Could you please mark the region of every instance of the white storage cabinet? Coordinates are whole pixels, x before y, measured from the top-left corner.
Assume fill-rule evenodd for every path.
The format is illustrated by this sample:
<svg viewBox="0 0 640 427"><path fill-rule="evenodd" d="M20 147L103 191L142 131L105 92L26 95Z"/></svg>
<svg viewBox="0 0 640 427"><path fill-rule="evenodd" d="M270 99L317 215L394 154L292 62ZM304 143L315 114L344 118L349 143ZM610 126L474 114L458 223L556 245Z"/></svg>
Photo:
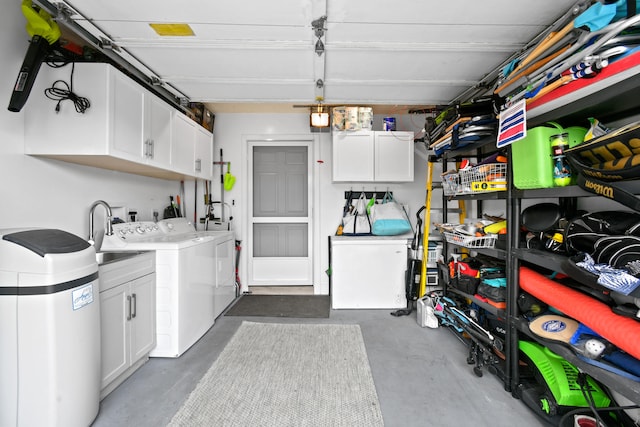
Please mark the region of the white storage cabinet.
<svg viewBox="0 0 640 427"><path fill-rule="evenodd" d="M155 279L155 256L153 252L147 252L137 256L99 266L100 299L101 309L101 353L102 357L101 382L101 399L106 396L148 360L150 351L156 346Z"/></svg>
<svg viewBox="0 0 640 427"><path fill-rule="evenodd" d="M390 309L405 308L407 304L406 296L405 275L407 265L408 247L408 240L406 236L379 237L375 236L331 236L331 297L333 309Z"/></svg>
<svg viewBox="0 0 640 427"><path fill-rule="evenodd" d="M194 177L210 179L212 170L203 167L204 173L194 168L195 127L199 125L192 121L186 140L173 141L174 127L178 117L187 117L109 64L97 63L75 63L73 79L73 90L76 95L87 98L92 105L82 114L78 113L71 101L62 101L59 113L55 112L56 102L45 97L44 90L52 86L56 80L71 82L71 65L59 68L42 67L25 108L25 154L44 156L75 163L125 172L167 179L179 179ZM212 152L212 134L202 127L201 132L207 134L209 146L204 149ZM181 150L184 144L191 147L185 155ZM189 156L189 161L184 163L181 156ZM209 159L202 157L203 164Z"/></svg>
<svg viewBox="0 0 640 427"><path fill-rule="evenodd" d="M171 156L173 169L179 172L195 177L209 179L212 177L213 169L213 145L212 134L182 113L176 112L173 118Z"/></svg>
<svg viewBox="0 0 640 427"><path fill-rule="evenodd" d="M369 131L337 131L332 133L333 145L333 182L410 182L414 180L414 134L410 132L396 131L391 132Z"/></svg>

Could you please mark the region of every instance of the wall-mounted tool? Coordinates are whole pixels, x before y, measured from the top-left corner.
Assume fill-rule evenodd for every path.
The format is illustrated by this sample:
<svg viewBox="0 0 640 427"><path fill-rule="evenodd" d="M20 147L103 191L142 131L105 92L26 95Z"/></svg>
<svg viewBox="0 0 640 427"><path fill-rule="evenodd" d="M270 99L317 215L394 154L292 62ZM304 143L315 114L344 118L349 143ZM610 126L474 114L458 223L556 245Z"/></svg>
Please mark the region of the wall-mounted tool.
<svg viewBox="0 0 640 427"><path fill-rule="evenodd" d="M15 83L8 108L9 111L18 112L22 109L28 98L34 82L42 63L47 55L51 51L51 46L59 40L61 34L59 26L53 21L51 16L43 10L34 8L31 0L24 0L22 3L22 11L27 21L26 28L27 32L32 38Z"/></svg>

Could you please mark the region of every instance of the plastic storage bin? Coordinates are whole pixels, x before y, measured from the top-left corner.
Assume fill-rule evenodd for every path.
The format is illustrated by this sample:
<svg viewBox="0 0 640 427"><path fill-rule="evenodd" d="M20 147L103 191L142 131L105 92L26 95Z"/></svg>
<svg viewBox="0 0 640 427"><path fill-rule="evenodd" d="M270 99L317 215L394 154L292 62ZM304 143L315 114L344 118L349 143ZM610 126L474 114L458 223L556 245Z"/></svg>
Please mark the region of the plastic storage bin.
<svg viewBox="0 0 640 427"><path fill-rule="evenodd" d="M569 134L569 146L572 147L582 142L588 129L576 126L565 128L554 122L550 122L542 126L540 126L527 130L527 135L524 139L514 142L511 148L514 184L517 189L554 188L552 153L549 138L553 135L565 132Z"/></svg>
<svg viewBox="0 0 640 427"><path fill-rule="evenodd" d="M553 134L563 133L564 129L559 124L551 122L528 130L525 138L521 140L514 142L511 147L513 171L513 178L515 187L521 189L549 188L554 186L553 179L553 165L551 155L551 147L549 139Z"/></svg>

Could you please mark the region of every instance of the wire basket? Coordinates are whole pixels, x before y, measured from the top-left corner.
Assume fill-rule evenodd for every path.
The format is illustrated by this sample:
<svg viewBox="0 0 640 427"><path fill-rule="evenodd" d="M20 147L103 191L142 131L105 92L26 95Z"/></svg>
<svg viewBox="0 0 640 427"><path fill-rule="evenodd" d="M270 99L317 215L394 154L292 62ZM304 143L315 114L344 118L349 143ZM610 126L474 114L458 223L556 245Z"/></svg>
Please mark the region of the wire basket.
<svg viewBox="0 0 640 427"><path fill-rule="evenodd" d="M507 167L506 163L493 163L478 166L459 171L459 181L458 194L467 194L488 192L501 191L506 191L507 187L506 176L507 178Z"/></svg>
<svg viewBox="0 0 640 427"><path fill-rule="evenodd" d="M494 248L497 240L498 235L492 234L488 234L484 236L477 237L455 232L443 232L444 235L447 242L460 246L468 248Z"/></svg>

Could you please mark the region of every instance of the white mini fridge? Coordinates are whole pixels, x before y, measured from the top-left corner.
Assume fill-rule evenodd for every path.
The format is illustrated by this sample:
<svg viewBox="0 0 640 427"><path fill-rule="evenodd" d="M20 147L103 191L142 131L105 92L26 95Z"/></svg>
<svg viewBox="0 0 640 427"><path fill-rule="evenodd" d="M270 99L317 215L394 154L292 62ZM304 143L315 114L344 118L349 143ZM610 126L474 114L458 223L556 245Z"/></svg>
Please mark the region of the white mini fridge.
<svg viewBox="0 0 640 427"><path fill-rule="evenodd" d="M395 309L406 308L407 304L405 286L405 276L408 254L408 242L411 236L404 235L400 236L331 236L330 240L331 260L331 300L333 309Z"/></svg>

